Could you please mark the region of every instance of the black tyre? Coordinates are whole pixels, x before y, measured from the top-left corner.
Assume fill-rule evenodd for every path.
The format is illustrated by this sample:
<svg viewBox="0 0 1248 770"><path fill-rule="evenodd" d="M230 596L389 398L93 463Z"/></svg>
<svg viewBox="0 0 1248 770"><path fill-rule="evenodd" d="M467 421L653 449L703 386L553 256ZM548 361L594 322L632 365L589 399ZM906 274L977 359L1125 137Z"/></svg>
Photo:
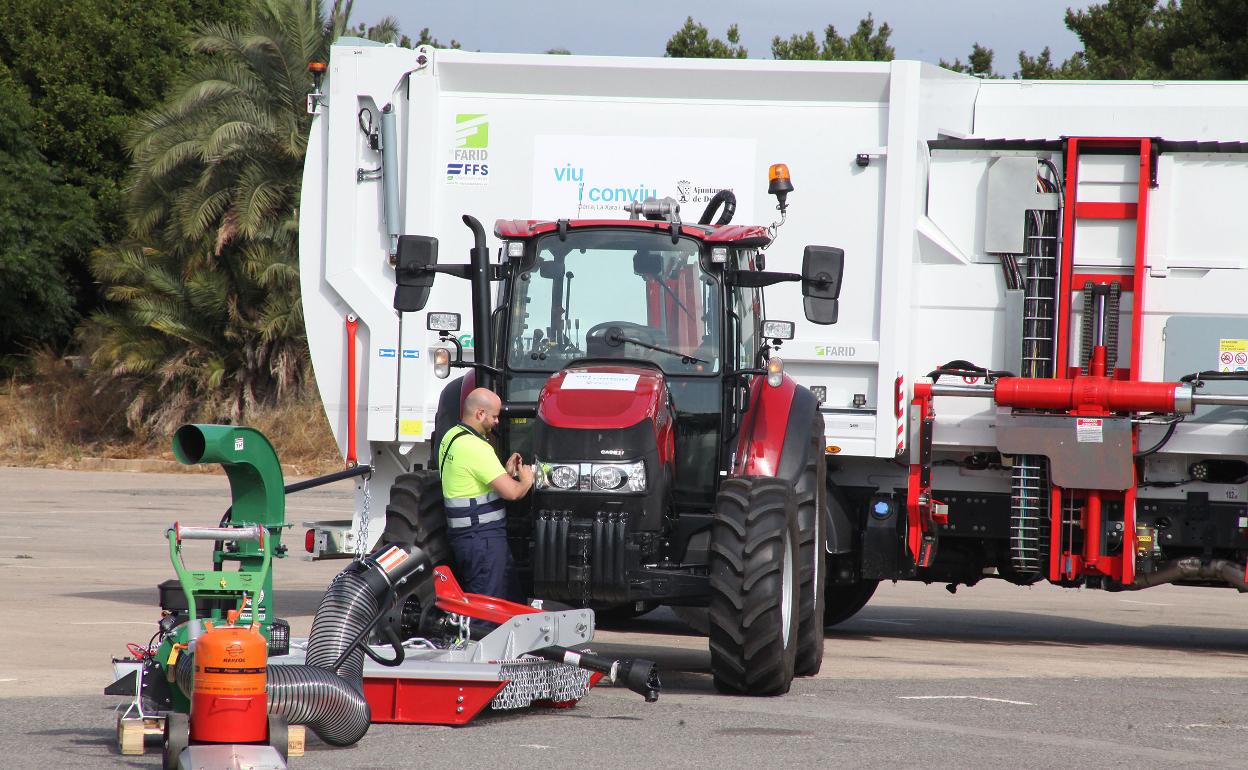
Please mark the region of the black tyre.
<svg viewBox="0 0 1248 770"><path fill-rule="evenodd" d="M178 770L179 758L189 744L189 717L186 713L171 712L166 716L163 740L163 770Z"/></svg>
<svg viewBox="0 0 1248 770"><path fill-rule="evenodd" d="M800 546L799 550L801 581L800 585L798 639L795 668L796 676L813 676L819 672L824 654L824 632L826 565L827 491L824 483L826 465L823 418L817 413L813 422L806 464L796 486L797 516Z"/></svg>
<svg viewBox="0 0 1248 770"><path fill-rule="evenodd" d="M849 619L865 606L876 590L879 584L880 580L863 580L851 585L840 585L829 583L826 588L824 617L826 626L835 625Z"/></svg>
<svg viewBox="0 0 1248 770"><path fill-rule="evenodd" d="M793 678L798 636L799 552L796 503L791 482L776 478L752 477L724 481L716 498L708 562L710 582L709 629L712 674L716 688L722 692L758 696L783 694L789 690Z"/></svg>
<svg viewBox="0 0 1248 770"><path fill-rule="evenodd" d="M287 718L271 714L268 717L268 744L277 750L283 762L288 761L289 745L289 732Z"/></svg>
<svg viewBox="0 0 1248 770"><path fill-rule="evenodd" d="M421 470L398 476L390 492L390 501L386 508L386 523L380 543L393 542L415 545L423 549L432 561L434 566L451 563L453 557L446 531L446 522L439 473L432 470Z"/></svg>

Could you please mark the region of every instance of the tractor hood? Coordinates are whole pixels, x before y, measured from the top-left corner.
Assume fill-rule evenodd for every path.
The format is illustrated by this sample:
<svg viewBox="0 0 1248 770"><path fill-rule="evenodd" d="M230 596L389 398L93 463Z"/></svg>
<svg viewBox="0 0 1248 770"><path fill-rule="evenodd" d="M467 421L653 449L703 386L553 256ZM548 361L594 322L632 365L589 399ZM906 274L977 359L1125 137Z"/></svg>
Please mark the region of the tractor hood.
<svg viewBox="0 0 1248 770"><path fill-rule="evenodd" d="M663 428L669 420L665 379L661 371L651 367L622 365L589 365L569 368L554 374L545 384L538 400L537 417L546 425L559 428L596 430L629 428L643 421L651 422L657 430Z"/></svg>

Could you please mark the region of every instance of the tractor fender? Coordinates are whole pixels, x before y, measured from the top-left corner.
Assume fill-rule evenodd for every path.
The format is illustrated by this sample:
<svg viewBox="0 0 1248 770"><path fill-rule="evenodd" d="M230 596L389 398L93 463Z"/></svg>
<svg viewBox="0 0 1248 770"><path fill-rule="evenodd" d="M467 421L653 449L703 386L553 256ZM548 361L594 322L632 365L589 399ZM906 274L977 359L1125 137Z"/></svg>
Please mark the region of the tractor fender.
<svg viewBox="0 0 1248 770"><path fill-rule="evenodd" d="M816 398L810 390L796 384L786 373L779 388L767 386L764 377L757 377L752 384L748 408L743 418L743 428L737 446L732 476L773 476L785 479L795 484L809 461L807 454L813 450L810 438L811 427L817 417L821 419ZM831 553L842 553L852 549L853 528L846 509L828 494L827 513L827 550Z"/></svg>

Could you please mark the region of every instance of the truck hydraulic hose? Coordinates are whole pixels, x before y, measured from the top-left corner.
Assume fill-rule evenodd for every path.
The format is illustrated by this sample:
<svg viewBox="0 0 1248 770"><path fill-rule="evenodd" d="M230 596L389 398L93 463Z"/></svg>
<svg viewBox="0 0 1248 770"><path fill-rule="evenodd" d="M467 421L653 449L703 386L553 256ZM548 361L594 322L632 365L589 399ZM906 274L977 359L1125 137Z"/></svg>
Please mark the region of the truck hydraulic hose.
<svg viewBox="0 0 1248 770"><path fill-rule="evenodd" d="M1123 590L1136 590L1184 580L1198 580L1221 581L1233 586L1241 593L1248 592L1248 583L1245 579L1245 566L1223 559L1203 559L1199 557L1186 557L1167 562L1154 571L1137 575L1133 584L1122 586Z"/></svg>

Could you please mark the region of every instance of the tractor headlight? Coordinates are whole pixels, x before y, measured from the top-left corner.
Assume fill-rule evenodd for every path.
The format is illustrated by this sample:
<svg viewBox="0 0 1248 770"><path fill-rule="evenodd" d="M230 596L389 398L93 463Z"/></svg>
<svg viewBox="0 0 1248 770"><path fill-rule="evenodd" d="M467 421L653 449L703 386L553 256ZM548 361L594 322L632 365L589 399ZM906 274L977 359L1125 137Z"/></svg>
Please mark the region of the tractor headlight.
<svg viewBox="0 0 1248 770"><path fill-rule="evenodd" d="M643 460L634 463L614 464L594 464L592 475L593 484L596 489L611 491L644 492L646 487L645 465Z"/></svg>
<svg viewBox="0 0 1248 770"><path fill-rule="evenodd" d="M576 489L579 481L579 471L576 466L566 465L552 465L549 472L548 476L552 486L561 489Z"/></svg>
<svg viewBox="0 0 1248 770"><path fill-rule="evenodd" d="M630 463L538 463L535 485L538 490L549 489L562 491L615 492L645 492L647 488L644 460Z"/></svg>

